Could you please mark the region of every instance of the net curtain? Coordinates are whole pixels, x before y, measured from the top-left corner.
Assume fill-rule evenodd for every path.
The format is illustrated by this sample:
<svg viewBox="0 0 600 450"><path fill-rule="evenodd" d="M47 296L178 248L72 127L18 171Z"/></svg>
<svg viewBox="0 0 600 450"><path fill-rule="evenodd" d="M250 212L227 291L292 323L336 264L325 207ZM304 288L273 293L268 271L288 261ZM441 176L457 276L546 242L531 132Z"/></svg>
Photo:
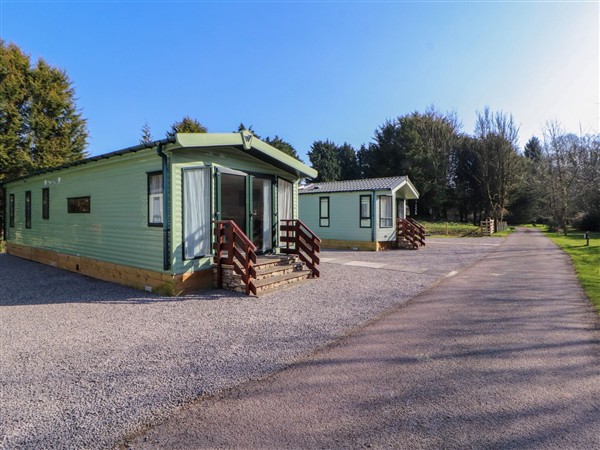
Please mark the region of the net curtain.
<svg viewBox="0 0 600 450"><path fill-rule="evenodd" d="M293 194L293 184L280 178L278 180L278 220L293 219L293 206L292 202ZM284 236L287 236L287 232L280 233ZM280 245L283 245L281 241L280 240Z"/></svg>
<svg viewBox="0 0 600 450"><path fill-rule="evenodd" d="M271 184L271 180L263 180L263 221L264 219L263 228L263 246L262 250L265 251L272 247L272 203Z"/></svg>
<svg viewBox="0 0 600 450"><path fill-rule="evenodd" d="M184 239L185 259L191 259L210 254L211 226L210 201L210 168L203 168L201 169L190 169L184 170Z"/></svg>

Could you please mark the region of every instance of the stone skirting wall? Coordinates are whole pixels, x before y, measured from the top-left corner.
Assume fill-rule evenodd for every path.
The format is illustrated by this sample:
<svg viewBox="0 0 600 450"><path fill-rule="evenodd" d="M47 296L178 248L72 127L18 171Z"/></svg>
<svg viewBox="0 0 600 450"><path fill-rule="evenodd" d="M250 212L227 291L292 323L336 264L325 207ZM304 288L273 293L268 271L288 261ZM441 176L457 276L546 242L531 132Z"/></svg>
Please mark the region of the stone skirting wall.
<svg viewBox="0 0 600 450"><path fill-rule="evenodd" d="M231 290L236 292L245 293L245 287L242 282L240 275L235 272L233 266L222 264L222 288L224 289ZM213 271L213 279L214 287L218 289L218 268L214 266Z"/></svg>
<svg viewBox="0 0 600 450"><path fill-rule="evenodd" d="M80 256L61 253L50 250L20 245L12 243L7 243L7 254L38 262L103 280L120 284L142 290L151 291L163 295L175 295L213 286L213 278L211 269L174 275L102 261Z"/></svg>

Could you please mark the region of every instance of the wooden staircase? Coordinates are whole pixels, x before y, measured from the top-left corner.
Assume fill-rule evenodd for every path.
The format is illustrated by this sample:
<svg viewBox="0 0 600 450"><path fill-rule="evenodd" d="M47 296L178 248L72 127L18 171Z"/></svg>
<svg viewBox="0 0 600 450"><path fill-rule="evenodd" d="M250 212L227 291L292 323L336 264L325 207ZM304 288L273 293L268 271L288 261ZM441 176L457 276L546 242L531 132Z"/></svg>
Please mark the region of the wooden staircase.
<svg viewBox="0 0 600 450"><path fill-rule="evenodd" d="M420 223L413 219L409 218L405 219L397 219L396 228L396 246L400 249L413 249L415 250L422 246L425 246L425 228Z"/></svg>
<svg viewBox="0 0 600 450"><path fill-rule="evenodd" d="M214 277L215 287L241 292L248 294L260 295L283 286L319 276L318 265L320 259L316 255L319 250L318 244L320 240L302 224L292 223L301 221L287 221L280 227L285 230L285 236L286 248L279 254L256 256L256 248L238 226L232 221L215 221L215 260ZM307 238L310 234L310 243Z"/></svg>
<svg viewBox="0 0 600 450"><path fill-rule="evenodd" d="M252 292L256 295L260 295L287 285L302 281L311 277L311 271L306 268L304 263L299 260L296 256L280 255L269 255L267 256L258 256L256 262L253 266L256 274L252 282L254 289ZM223 275L223 283L222 288L232 290L238 292L245 292L246 288L241 275L237 274L231 265L222 265Z"/></svg>

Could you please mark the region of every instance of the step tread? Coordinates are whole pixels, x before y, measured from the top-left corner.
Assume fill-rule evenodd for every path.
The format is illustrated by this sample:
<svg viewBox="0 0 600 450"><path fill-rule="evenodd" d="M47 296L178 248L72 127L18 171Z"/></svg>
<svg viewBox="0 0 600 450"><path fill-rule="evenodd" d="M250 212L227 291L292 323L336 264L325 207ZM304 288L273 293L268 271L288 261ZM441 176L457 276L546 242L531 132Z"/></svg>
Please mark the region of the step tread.
<svg viewBox="0 0 600 450"><path fill-rule="evenodd" d="M299 266L304 266L304 263L298 262L282 265L278 265L266 267L260 267L254 266L257 274L257 276L263 275L267 275L278 271L289 270L294 271Z"/></svg>
<svg viewBox="0 0 600 450"><path fill-rule="evenodd" d="M284 256L282 257L269 257L259 256L253 266L258 269L264 266L285 265L297 262L299 260L295 256L291 257Z"/></svg>
<svg viewBox="0 0 600 450"><path fill-rule="evenodd" d="M257 289L260 288L264 288L269 285L278 283L284 281L288 281L294 279L302 279L310 276L311 272L310 270L302 270L300 271L296 271L289 273L267 278L259 280L255 280L253 283Z"/></svg>

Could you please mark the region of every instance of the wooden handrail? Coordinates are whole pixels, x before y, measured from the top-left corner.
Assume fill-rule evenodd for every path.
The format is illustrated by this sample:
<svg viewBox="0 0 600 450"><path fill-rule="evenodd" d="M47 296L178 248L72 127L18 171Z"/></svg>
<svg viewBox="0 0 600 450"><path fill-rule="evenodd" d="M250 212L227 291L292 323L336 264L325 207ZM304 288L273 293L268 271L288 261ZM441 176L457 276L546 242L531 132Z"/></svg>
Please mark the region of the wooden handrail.
<svg viewBox="0 0 600 450"><path fill-rule="evenodd" d="M320 273L317 267L320 261L317 255L320 251L320 238L300 220L296 219L282 219L280 227L280 241L286 245L280 249L282 253L295 254L305 263L307 268L311 271L311 276L316 278L320 277ZM285 236L281 235L285 232Z"/></svg>
<svg viewBox="0 0 600 450"><path fill-rule="evenodd" d="M256 272L251 263L256 263L256 247L233 220L220 220L215 222L215 241L213 245L215 252L215 261L217 265L217 283L219 288L222 288L222 264L232 265L235 272L240 275L246 291L247 296L251 292L256 296L256 287L253 281L256 277ZM228 253L224 257L224 252Z"/></svg>
<svg viewBox="0 0 600 450"><path fill-rule="evenodd" d="M407 220L412 224L415 229L415 233L418 238L420 245L425 246L425 236L426 230L424 226L414 219L410 218L405 219Z"/></svg>
<svg viewBox="0 0 600 450"><path fill-rule="evenodd" d="M425 246L425 228L417 221L411 218L405 219L397 219L396 230L396 238L398 243L402 240L406 241L416 249L420 246Z"/></svg>

